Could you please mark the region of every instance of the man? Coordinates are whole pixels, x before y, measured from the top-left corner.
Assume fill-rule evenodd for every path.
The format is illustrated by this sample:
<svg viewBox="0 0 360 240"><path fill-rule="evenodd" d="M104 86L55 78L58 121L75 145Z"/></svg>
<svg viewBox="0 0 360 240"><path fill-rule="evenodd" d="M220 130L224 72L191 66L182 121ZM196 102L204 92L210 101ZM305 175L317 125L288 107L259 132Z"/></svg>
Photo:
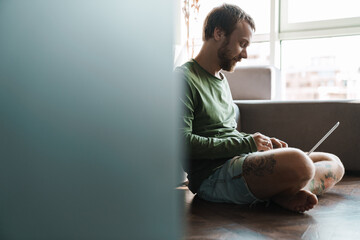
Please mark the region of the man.
<svg viewBox="0 0 360 240"><path fill-rule="evenodd" d="M235 111L227 80L220 70L232 71L237 63L247 58L247 48L250 44L255 27L253 19L241 9L233 5L225 4L212 10L207 17L204 23L203 36L203 45L198 55L193 59L175 70L185 84L184 95L181 99L184 107L184 123L183 132L186 146L189 152L189 158L185 169L188 174L189 186L190 190L205 200L216 202L228 202L242 204L252 203L258 201L272 201L287 209L298 212L304 212L314 207L318 202L317 196L323 193L335 185L344 176L344 168L339 158L332 154L324 153L312 153L309 157L299 149L289 148L285 142L277 139L268 137L260 133L250 134L241 133L236 130Z"/></svg>

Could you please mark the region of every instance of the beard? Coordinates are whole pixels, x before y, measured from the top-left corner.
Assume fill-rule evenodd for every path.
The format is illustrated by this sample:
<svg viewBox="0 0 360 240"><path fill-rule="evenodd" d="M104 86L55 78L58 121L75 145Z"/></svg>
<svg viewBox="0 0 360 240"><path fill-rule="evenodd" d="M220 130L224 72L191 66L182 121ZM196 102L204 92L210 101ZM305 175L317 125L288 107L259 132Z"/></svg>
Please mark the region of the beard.
<svg viewBox="0 0 360 240"><path fill-rule="evenodd" d="M220 65L221 69L231 72L233 71L236 64L238 60L238 58L232 56L231 53L230 49L228 47L229 39L226 39L226 40L223 45L219 48L218 53L218 57L220 61Z"/></svg>

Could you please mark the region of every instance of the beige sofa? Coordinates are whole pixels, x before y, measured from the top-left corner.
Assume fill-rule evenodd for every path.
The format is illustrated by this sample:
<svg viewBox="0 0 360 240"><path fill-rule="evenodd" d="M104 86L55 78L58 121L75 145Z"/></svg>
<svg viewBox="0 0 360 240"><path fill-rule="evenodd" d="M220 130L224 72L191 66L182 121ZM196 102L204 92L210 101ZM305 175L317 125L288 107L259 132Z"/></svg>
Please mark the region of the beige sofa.
<svg viewBox="0 0 360 240"><path fill-rule="evenodd" d="M292 147L300 148L304 151L309 151L338 120L340 123L339 127L318 147L317 151L322 151L334 153L342 160L348 173L360 173L360 157L356 154L360 149L360 101L342 101L337 101L239 101L235 101L240 113L238 124L238 130L249 133L261 132L266 135L276 137L285 141Z"/></svg>

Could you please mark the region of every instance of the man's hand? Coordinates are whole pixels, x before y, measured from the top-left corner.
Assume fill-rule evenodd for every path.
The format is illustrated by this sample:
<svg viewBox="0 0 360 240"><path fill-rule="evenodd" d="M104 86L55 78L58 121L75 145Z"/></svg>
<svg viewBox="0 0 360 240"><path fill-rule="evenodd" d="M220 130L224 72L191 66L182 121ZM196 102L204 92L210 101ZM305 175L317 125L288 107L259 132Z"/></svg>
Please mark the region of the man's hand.
<svg viewBox="0 0 360 240"><path fill-rule="evenodd" d="M288 147L288 144L285 142L275 138L270 138L258 132L252 135L252 136L256 144L258 152L259 151L265 151L270 150L275 148L279 148Z"/></svg>
<svg viewBox="0 0 360 240"><path fill-rule="evenodd" d="M271 142L272 142L273 148L284 148L288 147L288 144L285 142L281 140L274 138L270 138Z"/></svg>

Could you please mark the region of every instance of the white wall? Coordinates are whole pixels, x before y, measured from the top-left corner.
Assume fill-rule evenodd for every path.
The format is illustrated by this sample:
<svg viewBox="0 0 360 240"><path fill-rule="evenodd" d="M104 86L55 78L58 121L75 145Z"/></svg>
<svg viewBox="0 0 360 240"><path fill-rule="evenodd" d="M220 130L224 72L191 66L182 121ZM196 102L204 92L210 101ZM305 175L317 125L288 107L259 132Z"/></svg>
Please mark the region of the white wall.
<svg viewBox="0 0 360 240"><path fill-rule="evenodd" d="M181 229L174 187L180 181L177 176L178 146L176 132L177 109L176 105L177 87L172 79L173 1L162 0L148 1L62 1L36 0L28 1L0 1L0 239L179 239Z"/></svg>

